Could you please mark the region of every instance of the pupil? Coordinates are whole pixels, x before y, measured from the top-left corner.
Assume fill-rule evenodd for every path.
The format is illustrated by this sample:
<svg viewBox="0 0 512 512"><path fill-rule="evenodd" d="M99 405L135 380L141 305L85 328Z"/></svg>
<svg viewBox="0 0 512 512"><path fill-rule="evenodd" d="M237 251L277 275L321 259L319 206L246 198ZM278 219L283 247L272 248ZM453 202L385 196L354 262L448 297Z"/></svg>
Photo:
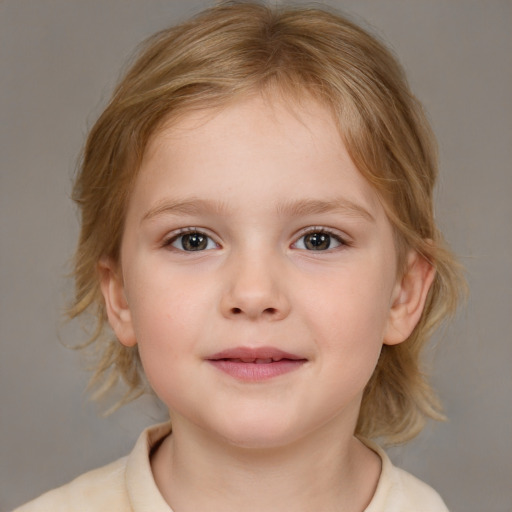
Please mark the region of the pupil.
<svg viewBox="0 0 512 512"><path fill-rule="evenodd" d="M191 233L193 234L184 235L182 239L182 246L184 250L191 251L196 251L205 249L207 245L207 237L201 234L197 233Z"/></svg>
<svg viewBox="0 0 512 512"><path fill-rule="evenodd" d="M305 236L305 244L308 249L315 250L325 250L329 248L330 244L330 235L323 233L313 233Z"/></svg>

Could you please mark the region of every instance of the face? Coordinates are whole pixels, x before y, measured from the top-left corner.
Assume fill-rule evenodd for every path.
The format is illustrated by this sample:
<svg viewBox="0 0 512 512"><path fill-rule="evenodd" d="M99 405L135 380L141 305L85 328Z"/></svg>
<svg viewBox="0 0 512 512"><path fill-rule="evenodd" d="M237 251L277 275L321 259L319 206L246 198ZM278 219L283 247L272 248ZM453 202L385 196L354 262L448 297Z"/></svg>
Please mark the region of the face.
<svg viewBox="0 0 512 512"><path fill-rule="evenodd" d="M398 279L392 229L376 194L352 163L329 111L311 100L295 111L281 103L256 97L236 103L219 112L194 113L158 133L149 145L129 203L119 265L103 261L103 290L112 327L123 345L137 345L151 387L169 408L175 431L191 426L237 446L273 446L292 442L329 428L354 430L363 390L374 369L383 343L401 342L411 330L396 319L407 296L402 279Z"/></svg>

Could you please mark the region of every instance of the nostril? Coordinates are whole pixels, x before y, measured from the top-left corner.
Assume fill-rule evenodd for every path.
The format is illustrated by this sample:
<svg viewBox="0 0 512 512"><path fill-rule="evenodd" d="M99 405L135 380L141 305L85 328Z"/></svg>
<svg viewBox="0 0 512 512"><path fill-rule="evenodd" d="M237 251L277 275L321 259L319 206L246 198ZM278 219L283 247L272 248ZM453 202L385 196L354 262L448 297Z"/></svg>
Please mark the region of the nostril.
<svg viewBox="0 0 512 512"><path fill-rule="evenodd" d="M263 310L263 313L266 314L270 315L274 315L277 313L277 309L272 307L271 308L267 308ZM231 313L235 315L239 315L243 313L243 311L241 308L235 307L231 309Z"/></svg>

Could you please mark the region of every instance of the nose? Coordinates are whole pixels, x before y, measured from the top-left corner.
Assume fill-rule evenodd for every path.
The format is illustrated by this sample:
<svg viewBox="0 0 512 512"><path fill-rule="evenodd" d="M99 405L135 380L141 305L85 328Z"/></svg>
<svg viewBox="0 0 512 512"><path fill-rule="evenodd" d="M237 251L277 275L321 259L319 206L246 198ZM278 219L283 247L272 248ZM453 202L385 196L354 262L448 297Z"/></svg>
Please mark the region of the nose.
<svg viewBox="0 0 512 512"><path fill-rule="evenodd" d="M230 318L245 318L251 320L263 320L274 321L281 320L287 317L290 311L290 304L286 290L286 280L283 270L277 262L271 258L255 255L245 257L241 255L233 256L233 262L229 264L224 283L224 290L220 305L223 316Z"/></svg>

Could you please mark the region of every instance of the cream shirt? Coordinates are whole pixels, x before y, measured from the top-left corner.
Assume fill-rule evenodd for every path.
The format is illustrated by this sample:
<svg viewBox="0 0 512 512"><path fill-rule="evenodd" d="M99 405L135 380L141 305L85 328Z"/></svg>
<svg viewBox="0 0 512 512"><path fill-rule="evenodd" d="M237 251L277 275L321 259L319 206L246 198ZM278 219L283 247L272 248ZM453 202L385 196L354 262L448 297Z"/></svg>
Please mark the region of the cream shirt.
<svg viewBox="0 0 512 512"><path fill-rule="evenodd" d="M67 484L50 491L12 512L173 512L162 497L153 478L150 463L150 454L152 447L170 433L170 423L150 427L142 433L130 455L101 468L86 473ZM371 449L377 452L382 460L382 471L374 497L364 512L448 512L441 498L432 488L401 469L394 467L385 452L377 446L372 444Z"/></svg>

